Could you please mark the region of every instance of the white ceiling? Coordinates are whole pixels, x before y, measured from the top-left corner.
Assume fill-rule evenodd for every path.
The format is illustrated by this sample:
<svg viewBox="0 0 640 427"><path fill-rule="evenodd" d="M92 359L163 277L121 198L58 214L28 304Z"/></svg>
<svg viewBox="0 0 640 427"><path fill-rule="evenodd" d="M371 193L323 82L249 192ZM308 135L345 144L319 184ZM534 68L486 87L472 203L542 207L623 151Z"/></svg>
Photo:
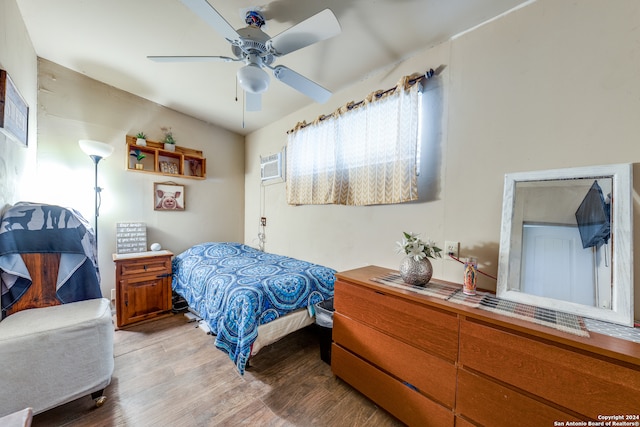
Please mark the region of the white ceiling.
<svg viewBox="0 0 640 427"><path fill-rule="evenodd" d="M147 59L146 55L215 55L232 56L229 43L178 0L17 0L37 55L115 87L192 116L242 134L249 133L314 102L273 77L262 99L262 111L243 113L242 92L236 88L235 72L243 65L237 62L179 63L156 63ZM398 61L423 48L435 45L528 1L519 0L276 0L263 4L249 0L208 0L236 30L245 26L244 11L254 6L261 9L267 22L264 32L273 36L328 7L334 12L342 28L340 35L276 59L273 65L285 65L334 92L363 79L376 70Z"/></svg>

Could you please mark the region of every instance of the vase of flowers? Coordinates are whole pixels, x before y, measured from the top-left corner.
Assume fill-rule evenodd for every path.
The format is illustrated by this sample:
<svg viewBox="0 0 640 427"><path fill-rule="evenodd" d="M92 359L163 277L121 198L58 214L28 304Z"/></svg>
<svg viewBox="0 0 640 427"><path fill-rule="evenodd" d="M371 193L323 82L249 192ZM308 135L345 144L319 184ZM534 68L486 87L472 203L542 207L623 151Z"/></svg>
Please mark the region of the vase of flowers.
<svg viewBox="0 0 640 427"><path fill-rule="evenodd" d="M398 248L398 252L406 255L401 262L399 270L401 276L404 282L411 285L426 285L430 280L433 273L433 268L429 258L441 258L441 249L436 246L434 242L429 239L425 241L419 238L418 234L403 232L403 238L401 242L397 242Z"/></svg>

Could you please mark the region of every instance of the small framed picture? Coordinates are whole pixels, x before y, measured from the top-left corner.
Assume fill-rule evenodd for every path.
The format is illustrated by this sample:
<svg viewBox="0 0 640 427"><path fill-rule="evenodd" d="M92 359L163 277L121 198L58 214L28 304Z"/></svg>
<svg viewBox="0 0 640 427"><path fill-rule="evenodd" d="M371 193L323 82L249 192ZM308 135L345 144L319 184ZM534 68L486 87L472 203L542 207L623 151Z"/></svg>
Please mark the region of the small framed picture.
<svg viewBox="0 0 640 427"><path fill-rule="evenodd" d="M154 210L165 211L178 211L185 210L185 191L184 186L173 183L154 183Z"/></svg>
<svg viewBox="0 0 640 427"><path fill-rule="evenodd" d="M21 144L26 147L28 143L28 106L22 97L11 79L5 70L0 70L0 131Z"/></svg>
<svg viewBox="0 0 640 427"><path fill-rule="evenodd" d="M162 173L174 174L178 174L179 173L178 164L166 161L161 161L159 162L160 170Z"/></svg>

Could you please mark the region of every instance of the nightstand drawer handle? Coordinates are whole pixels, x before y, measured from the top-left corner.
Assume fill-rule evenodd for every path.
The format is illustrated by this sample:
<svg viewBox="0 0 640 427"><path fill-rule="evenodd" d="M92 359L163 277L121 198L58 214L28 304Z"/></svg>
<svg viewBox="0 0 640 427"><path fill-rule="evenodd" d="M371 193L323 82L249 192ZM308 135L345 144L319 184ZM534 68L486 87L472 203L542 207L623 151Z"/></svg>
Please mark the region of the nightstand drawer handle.
<svg viewBox="0 0 640 427"><path fill-rule="evenodd" d="M171 275L171 273L166 273L161 275L155 276L158 278L163 278L170 277Z"/></svg>

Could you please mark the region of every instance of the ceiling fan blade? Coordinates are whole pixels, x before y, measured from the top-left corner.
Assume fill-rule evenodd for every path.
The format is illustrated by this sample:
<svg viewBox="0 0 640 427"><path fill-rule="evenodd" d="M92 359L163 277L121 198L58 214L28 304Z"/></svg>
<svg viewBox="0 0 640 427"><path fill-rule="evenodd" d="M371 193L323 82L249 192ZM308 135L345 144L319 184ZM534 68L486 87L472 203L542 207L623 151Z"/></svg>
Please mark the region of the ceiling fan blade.
<svg viewBox="0 0 640 427"><path fill-rule="evenodd" d="M158 62L208 62L219 61L226 62L239 61L239 59L222 56L147 56L147 58L153 61Z"/></svg>
<svg viewBox="0 0 640 427"><path fill-rule="evenodd" d="M240 37L236 30L218 13L216 9L205 0L182 0L180 1L220 34L228 41L233 44L238 45L241 43Z"/></svg>
<svg viewBox="0 0 640 427"><path fill-rule="evenodd" d="M282 56L315 43L335 36L341 33L341 27L336 17L330 9L325 9L275 36L267 42L267 48L276 56Z"/></svg>
<svg viewBox="0 0 640 427"><path fill-rule="evenodd" d="M245 90L246 111L252 112L255 111L260 111L262 106L262 101L261 103L262 98L260 93L254 93L246 91Z"/></svg>
<svg viewBox="0 0 640 427"><path fill-rule="evenodd" d="M330 98L332 93L323 87L285 66L280 65L273 68L272 69L275 78L295 89L319 103L325 103Z"/></svg>

